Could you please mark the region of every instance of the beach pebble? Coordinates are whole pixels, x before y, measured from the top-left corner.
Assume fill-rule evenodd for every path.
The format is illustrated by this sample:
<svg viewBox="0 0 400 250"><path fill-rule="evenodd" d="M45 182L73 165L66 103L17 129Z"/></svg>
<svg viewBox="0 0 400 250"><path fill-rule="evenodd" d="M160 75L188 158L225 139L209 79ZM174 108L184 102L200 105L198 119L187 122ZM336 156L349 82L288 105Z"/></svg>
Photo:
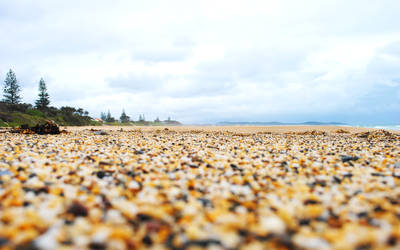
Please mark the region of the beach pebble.
<svg viewBox="0 0 400 250"><path fill-rule="evenodd" d="M48 136L31 134L0 133L0 248L11 249L391 249L400 249L400 164L400 135L386 131L372 131L353 134L352 127L342 131L331 127L330 132L315 130L296 131L258 132L259 128L251 128L246 131L241 128L228 129L223 127L196 129L175 128L127 127L122 130L104 127L99 130L71 129L72 132Z"/></svg>

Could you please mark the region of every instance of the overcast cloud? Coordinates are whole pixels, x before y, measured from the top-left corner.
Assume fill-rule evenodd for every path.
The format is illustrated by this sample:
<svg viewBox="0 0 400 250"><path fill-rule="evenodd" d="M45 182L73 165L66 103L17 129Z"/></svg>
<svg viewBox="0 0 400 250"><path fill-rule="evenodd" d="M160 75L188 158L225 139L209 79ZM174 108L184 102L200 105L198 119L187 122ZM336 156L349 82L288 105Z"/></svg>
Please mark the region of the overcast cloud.
<svg viewBox="0 0 400 250"><path fill-rule="evenodd" d="M23 89L23 101L33 103L37 95L37 87L40 77L45 78L53 106L67 105L84 108L97 118L101 111L109 110L118 118L123 108L134 120L143 112L148 119L172 117L185 123L211 123L221 121L274 121L298 122L311 120L344 122L356 124L378 123L385 124L400 124L400 0L365 1L361 0L285 0L277 1L273 0L165 1L113 1L87 0L83 1L33 0L0 0L0 74L2 85L8 69L13 68Z"/></svg>

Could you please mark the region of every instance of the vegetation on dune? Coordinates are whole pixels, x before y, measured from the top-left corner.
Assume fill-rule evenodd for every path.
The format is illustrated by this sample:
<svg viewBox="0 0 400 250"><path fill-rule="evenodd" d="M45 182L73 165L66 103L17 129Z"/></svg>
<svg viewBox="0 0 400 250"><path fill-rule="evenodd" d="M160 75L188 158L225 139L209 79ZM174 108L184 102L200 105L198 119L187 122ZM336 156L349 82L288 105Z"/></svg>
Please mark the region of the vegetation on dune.
<svg viewBox="0 0 400 250"><path fill-rule="evenodd" d="M111 114L110 110L106 113L101 111L101 119L94 119L89 116L89 112L82 109L66 106L59 108L50 106L50 97L47 91L46 81L42 78L40 79L38 89L38 97L34 105L26 103L21 103L22 98L20 95L21 89L15 73L10 69L4 82L3 95L3 99L0 103L0 127L15 127L23 125L34 126L41 123L45 123L47 120L51 120L62 126L74 126L97 125L127 125L140 125L144 126L155 125L182 125L177 121L171 120L170 116L168 120L162 121L158 118L153 122L145 120L144 114L140 114L138 121L133 121L126 113L124 109L123 109L119 119L115 119Z"/></svg>
<svg viewBox="0 0 400 250"><path fill-rule="evenodd" d="M3 99L0 103L0 127L15 127L23 125L33 126L38 124L43 123L47 120L52 120L61 125L71 125L75 126L86 125L100 125L101 123L95 121L90 117L88 112L80 108L77 108L65 106L60 108L50 106L50 100L45 81L42 77L39 82L39 91L38 98L35 102L35 106L25 103L21 103L21 97L19 94L21 90L18 81L14 72L10 69L4 82L3 95Z"/></svg>
<svg viewBox="0 0 400 250"><path fill-rule="evenodd" d="M99 125L102 123L93 120L88 114L81 109L75 109L75 108L66 106L59 109L55 107L49 107L45 109L39 110L30 104L9 104L4 102L0 102L0 126L5 127L13 127L20 126L24 124L31 126L33 126L39 123L43 123L47 120L52 120L60 125L67 126Z"/></svg>
<svg viewBox="0 0 400 250"><path fill-rule="evenodd" d="M23 124L26 124L30 126L34 126L35 124L44 122L46 119L43 118L43 117L31 115L24 113L14 111L12 112L0 112L0 118L2 121L0 124L0 126L7 126L14 127L19 126Z"/></svg>

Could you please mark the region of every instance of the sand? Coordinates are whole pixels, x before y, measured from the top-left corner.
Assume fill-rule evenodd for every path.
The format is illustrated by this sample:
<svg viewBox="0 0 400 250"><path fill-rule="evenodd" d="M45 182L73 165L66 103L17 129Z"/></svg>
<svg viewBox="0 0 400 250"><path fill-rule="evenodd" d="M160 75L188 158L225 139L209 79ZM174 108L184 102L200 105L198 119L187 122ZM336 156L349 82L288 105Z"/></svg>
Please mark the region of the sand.
<svg viewBox="0 0 400 250"><path fill-rule="evenodd" d="M162 130L166 128L176 131L191 131L220 132L225 131L241 133L247 133L270 132L276 133L295 132L304 132L313 130L326 132L333 133L339 130L349 131L347 132L354 133L372 131L376 131L379 129L355 127L343 126L276 126L211 126L184 126L94 126L72 127L66 127L64 128L70 131L79 131L91 129L102 130L108 130L117 131L122 129L127 131L139 129L145 131L149 131ZM400 133L400 131L390 131L396 133Z"/></svg>

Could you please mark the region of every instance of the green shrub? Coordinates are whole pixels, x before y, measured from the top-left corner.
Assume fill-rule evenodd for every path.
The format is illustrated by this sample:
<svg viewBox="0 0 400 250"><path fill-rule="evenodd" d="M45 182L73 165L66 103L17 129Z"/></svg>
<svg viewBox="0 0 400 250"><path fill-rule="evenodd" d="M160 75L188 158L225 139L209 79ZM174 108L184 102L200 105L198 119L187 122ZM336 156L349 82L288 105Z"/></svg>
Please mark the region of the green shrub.
<svg viewBox="0 0 400 250"><path fill-rule="evenodd" d="M39 123L44 122L45 122L45 118L30 115L19 112L0 112L0 119L4 122L8 123L9 126L19 126L23 124L28 124L29 126L33 126Z"/></svg>
<svg viewBox="0 0 400 250"><path fill-rule="evenodd" d="M28 109L26 113L31 115L40 117L44 117L44 116L43 112L40 111L36 109Z"/></svg>
<svg viewBox="0 0 400 250"><path fill-rule="evenodd" d="M9 125L5 122L0 119L0 127L8 127Z"/></svg>
<svg viewBox="0 0 400 250"><path fill-rule="evenodd" d="M99 126L103 125L103 123L98 121L92 120L90 122L91 127L92 126Z"/></svg>

